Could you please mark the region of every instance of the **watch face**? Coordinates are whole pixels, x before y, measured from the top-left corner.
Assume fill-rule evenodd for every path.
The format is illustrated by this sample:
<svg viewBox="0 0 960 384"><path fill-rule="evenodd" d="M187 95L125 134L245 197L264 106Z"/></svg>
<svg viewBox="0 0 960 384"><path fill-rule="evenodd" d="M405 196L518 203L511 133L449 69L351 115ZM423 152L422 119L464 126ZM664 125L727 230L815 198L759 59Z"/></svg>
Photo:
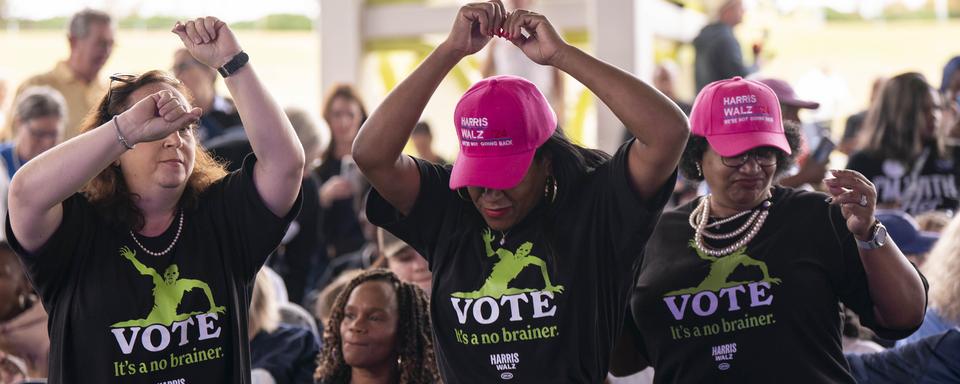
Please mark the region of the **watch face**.
<svg viewBox="0 0 960 384"><path fill-rule="evenodd" d="M885 244L887 237L887 231L885 227L881 225L878 225L877 228L874 238L874 240L878 246L882 246Z"/></svg>

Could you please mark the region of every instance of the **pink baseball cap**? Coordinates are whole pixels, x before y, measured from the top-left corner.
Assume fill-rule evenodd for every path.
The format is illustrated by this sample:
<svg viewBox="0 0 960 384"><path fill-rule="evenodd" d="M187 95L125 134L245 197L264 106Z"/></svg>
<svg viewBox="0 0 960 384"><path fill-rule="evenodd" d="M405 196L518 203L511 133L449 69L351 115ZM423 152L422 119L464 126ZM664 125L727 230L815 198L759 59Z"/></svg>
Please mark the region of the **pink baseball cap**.
<svg viewBox="0 0 960 384"><path fill-rule="evenodd" d="M520 183L531 163L536 151L556 131L557 121L556 116L546 99L533 83L517 76L495 76L484 79L472 86L462 97L455 108L454 119L461 150L453 168L449 185L451 189L473 186L495 189L510 189Z"/></svg>
<svg viewBox="0 0 960 384"><path fill-rule="evenodd" d="M790 154L791 150L786 139L782 122L780 105L776 95L772 89L760 82L735 77L730 79L717 81L709 84L701 90L694 103L689 121L692 129L692 134L705 137L712 148L722 156L734 156L758 147L771 146Z"/></svg>

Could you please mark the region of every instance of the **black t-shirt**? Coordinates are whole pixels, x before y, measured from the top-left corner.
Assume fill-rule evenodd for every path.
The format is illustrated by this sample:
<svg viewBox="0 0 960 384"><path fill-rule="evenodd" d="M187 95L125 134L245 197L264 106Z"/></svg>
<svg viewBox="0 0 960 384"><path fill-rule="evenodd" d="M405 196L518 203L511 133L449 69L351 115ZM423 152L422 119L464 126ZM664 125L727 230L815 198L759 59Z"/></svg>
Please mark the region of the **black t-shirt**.
<svg viewBox="0 0 960 384"><path fill-rule="evenodd" d="M875 184L878 194L878 203L882 205L888 204L893 205L913 215L933 210L950 210L956 212L960 203L960 167L957 163L960 159L960 147L949 147L946 156L939 156L931 148L927 148L926 155L919 172L914 172L917 160L906 163L890 159L885 159L871 152L861 151L851 156L847 168L861 172Z"/></svg>
<svg viewBox="0 0 960 384"><path fill-rule="evenodd" d="M201 195L197 209L185 210L181 234L172 250L164 256L150 256L133 239L128 229L109 224L83 195L76 194L64 201L62 222L50 239L38 252L30 254L21 247L7 224L7 234L13 248L21 258L50 315L49 326L51 336L50 383L237 383L250 380L246 320L253 279L266 257L279 243L287 226L299 210L300 198L285 218L276 217L261 200L252 179L255 157L251 155L242 169L213 184ZM176 216L168 231L154 238L136 237L145 247L155 253L165 249L175 238L180 221Z"/></svg>
<svg viewBox="0 0 960 384"><path fill-rule="evenodd" d="M367 211L371 222L383 227L412 246L425 256L433 273L431 312L439 367L446 383L546 383L601 382L607 373L611 346L621 327L631 281L631 265L636 261L673 187L675 175L666 181L654 198L641 202L630 184L627 165L629 142L609 161L574 182L574 191L566 206L551 206L545 201L505 234L490 231L472 203L463 200L448 187L451 169L417 159L422 187L410 215L402 216L374 190L370 193Z"/></svg>
<svg viewBox="0 0 960 384"><path fill-rule="evenodd" d="M689 215L700 199L663 214L647 246L631 302L636 327L633 331L640 351L655 368L655 383L853 383L842 353L840 300L858 314L862 323L888 338L903 338L914 330L890 330L877 327L866 277L856 244L837 206L825 202L826 195L776 187L773 194L773 203L763 226L744 251L720 257L700 256L692 244L694 231L689 224ZM738 228L748 219L742 218L719 227L721 234ZM716 246L730 245L710 242Z"/></svg>

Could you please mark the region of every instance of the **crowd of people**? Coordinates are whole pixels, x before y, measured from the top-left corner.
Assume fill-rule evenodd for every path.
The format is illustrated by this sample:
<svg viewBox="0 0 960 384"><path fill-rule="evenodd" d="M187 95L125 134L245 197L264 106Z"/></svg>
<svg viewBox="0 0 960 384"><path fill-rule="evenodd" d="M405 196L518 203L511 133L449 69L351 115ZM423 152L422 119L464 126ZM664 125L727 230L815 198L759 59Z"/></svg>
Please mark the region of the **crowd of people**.
<svg viewBox="0 0 960 384"><path fill-rule="evenodd" d="M741 0L708 2L711 21L694 41L696 100L686 103L675 89L680 68L661 62L650 84L567 43L548 16L530 10L531 2L491 0L460 6L445 39L377 106L367 106L354 86L343 84L329 90L315 122L308 111L280 107L255 71L257 58L247 54L227 23L211 16L177 22L170 30L183 45L171 55L171 69L105 76L99 73L114 47L115 22L106 13L88 9L73 15L68 27L69 56L50 71L28 79L17 88L0 151L0 208L7 221L0 242L0 383L598 383L810 382L853 383L960 383L960 150L960 56L947 62L939 89L913 71L878 79L868 108L850 118L841 136L819 121L803 121L800 111L820 108L784 80L760 76L762 44L755 44L749 66L733 31L745 13ZM562 127L563 81L579 81L615 114L626 131L624 143L612 154L579 145L566 136ZM434 128L420 119L441 82L458 63L489 50L483 76L464 93L452 111L460 152L451 164L433 150ZM229 93L217 92L218 76Z"/></svg>

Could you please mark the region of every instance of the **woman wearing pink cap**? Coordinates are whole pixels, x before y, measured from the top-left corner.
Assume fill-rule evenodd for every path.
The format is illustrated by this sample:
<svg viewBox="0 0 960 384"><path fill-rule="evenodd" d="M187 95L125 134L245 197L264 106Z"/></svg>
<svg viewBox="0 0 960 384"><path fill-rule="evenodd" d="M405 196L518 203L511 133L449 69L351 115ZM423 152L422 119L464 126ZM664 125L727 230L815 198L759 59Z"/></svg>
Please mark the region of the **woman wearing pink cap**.
<svg viewBox="0 0 960 384"><path fill-rule="evenodd" d="M445 383L480 382L601 382L608 371L610 350L622 323L632 276L631 269L674 185L675 171L688 130L683 114L670 100L629 74L592 57L564 42L544 16L522 10L507 14L499 1L468 4L460 9L450 35L372 114L354 142L354 158L373 186L367 209L369 218L418 250L428 261L433 274L431 309L439 366ZM535 62L562 70L587 86L603 100L635 136L613 156L574 145L557 128L557 120L545 97L530 82L511 76L490 77L476 84L461 98L453 115L462 150L452 169L400 154L432 93L455 64L484 47L495 35L509 40Z"/></svg>
<svg viewBox="0 0 960 384"><path fill-rule="evenodd" d="M785 131L777 98L766 84L737 78L710 83L696 98L691 117L692 134L679 165L687 178L706 181L711 193L663 215L648 243L631 303L636 328L623 332L621 349L635 354L617 355L633 364L632 369L616 369L618 375L648 365L654 367L656 383L853 383L841 350L841 315L837 305L841 301L860 315L861 321L885 338L900 338L910 334L922 321L926 292L924 280L887 236L884 227L874 218L877 190L861 173L835 170L826 182L831 196L772 186L774 179L790 167L799 142L796 124L788 124Z"/></svg>

